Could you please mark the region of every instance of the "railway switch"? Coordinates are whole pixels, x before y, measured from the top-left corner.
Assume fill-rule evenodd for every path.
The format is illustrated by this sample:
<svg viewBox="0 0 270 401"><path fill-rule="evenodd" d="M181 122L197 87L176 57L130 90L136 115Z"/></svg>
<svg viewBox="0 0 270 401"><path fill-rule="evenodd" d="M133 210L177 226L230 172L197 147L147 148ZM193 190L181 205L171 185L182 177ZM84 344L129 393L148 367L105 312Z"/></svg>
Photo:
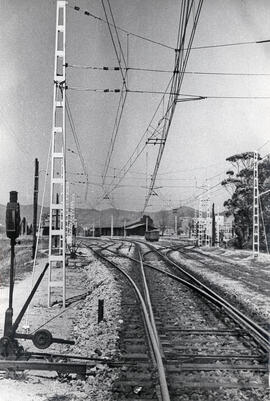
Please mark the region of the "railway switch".
<svg viewBox="0 0 270 401"><path fill-rule="evenodd" d="M38 330L33 334L16 333L21 321L47 270L49 264L47 263L36 282L15 321L13 323L13 301L14 279L14 272L15 250L16 240L20 234L20 206L18 202L18 193L15 191L10 191L10 200L7 204L6 213L6 234L9 239L10 237L11 251L10 273L9 296L9 304L5 313L4 332L4 336L0 340L0 360L19 360L17 359L28 360L34 353L25 352L23 347L19 344L18 339L24 339L31 340L36 347L40 349L44 349L49 347L53 343L69 344L72 345L75 341L56 338L53 337L50 331L43 329Z"/></svg>

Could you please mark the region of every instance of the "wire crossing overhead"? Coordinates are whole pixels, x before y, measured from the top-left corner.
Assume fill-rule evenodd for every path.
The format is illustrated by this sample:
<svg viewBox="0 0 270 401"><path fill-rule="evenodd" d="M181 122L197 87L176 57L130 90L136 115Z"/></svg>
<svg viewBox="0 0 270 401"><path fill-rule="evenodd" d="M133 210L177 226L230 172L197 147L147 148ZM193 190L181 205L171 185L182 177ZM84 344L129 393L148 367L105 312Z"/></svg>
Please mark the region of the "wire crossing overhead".
<svg viewBox="0 0 270 401"><path fill-rule="evenodd" d="M270 73L257 73L235 72L229 72L201 71L185 71L184 74L187 75L203 75L226 76L270 76ZM85 65L67 64L66 67L80 69L92 70L105 71L119 71L120 69L119 67L107 66L95 66ZM131 67L131 66L126 69L132 71L150 72L161 73L173 73L172 70L156 68L138 67Z"/></svg>
<svg viewBox="0 0 270 401"><path fill-rule="evenodd" d="M199 0L199 1L196 7L195 16L192 25L190 36L188 42L187 48L185 51L185 46L188 34L188 28L192 10L195 5L193 1L186 0L182 2L180 14L180 18L177 42L177 47L175 55L175 63L170 92L175 93L175 94L169 96L166 112L163 117L163 131L161 137L164 141L160 143L159 150L153 174L152 174L148 193L145 200L143 211L144 211L148 204L153 188L154 188L157 175L164 150L169 131L175 110L176 105L182 84L183 79L195 33L199 18L203 2L203 0Z"/></svg>
<svg viewBox="0 0 270 401"><path fill-rule="evenodd" d="M191 47L191 50L199 50L217 48L223 48L235 46L252 45L269 43L270 39L265 39L263 40L257 40L241 42L235 42L218 44L197 46ZM159 42L154 40L127 30L121 27L116 26L117 29L122 32L131 36L138 38L156 45L158 45L171 50L175 50L175 48L164 43ZM81 9L81 7L75 5L75 6L68 5L69 8L76 11L81 13L88 17L95 19L103 23L107 23L104 19L86 10ZM188 49L183 49L186 50Z"/></svg>
<svg viewBox="0 0 270 401"><path fill-rule="evenodd" d="M76 129L71 111L70 106L67 95L66 96L66 111L69 122L74 139L79 157L82 165L83 172L86 178L86 182L85 197L85 201L87 201L88 187L89 180L88 175L88 174L84 158L82 154ZM66 149L72 153L76 153L75 152L69 149Z"/></svg>
<svg viewBox="0 0 270 401"><path fill-rule="evenodd" d="M152 124L157 116L158 111L163 103L166 93L170 85L172 79L171 77L165 89L165 92L161 98L156 109L152 118L146 129L140 139L132 154L126 162L120 169L118 173L117 177L114 177L109 185L110 190L107 190L108 197L113 191L113 190L117 188L128 172L145 149L147 145L147 141L146 140L156 135L156 130L152 131ZM161 123L158 123L158 127L159 125Z"/></svg>
<svg viewBox="0 0 270 401"><path fill-rule="evenodd" d="M119 101L116 115L112 132L111 137L110 143L105 162L104 168L102 176L102 184L104 188L104 192L106 193L105 186L106 179L112 156L122 117L127 96L127 63L121 43L109 0L107 0L107 4L109 9L108 12L105 5L104 0L102 0L102 4L106 19L107 24L115 53L118 63L120 73L121 71L122 80L122 84L121 93ZM109 18L108 13L112 21L112 23L109 22ZM128 44L128 37L127 42ZM123 67L122 62L124 65ZM128 54L128 48L127 51Z"/></svg>

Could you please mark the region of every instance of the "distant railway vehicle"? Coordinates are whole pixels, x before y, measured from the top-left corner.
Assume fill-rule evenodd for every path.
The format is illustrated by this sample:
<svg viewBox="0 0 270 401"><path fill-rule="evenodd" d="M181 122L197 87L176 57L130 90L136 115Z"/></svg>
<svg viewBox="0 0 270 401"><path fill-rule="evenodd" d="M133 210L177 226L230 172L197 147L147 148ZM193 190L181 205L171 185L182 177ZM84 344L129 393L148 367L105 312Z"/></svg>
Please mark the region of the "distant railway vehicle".
<svg viewBox="0 0 270 401"><path fill-rule="evenodd" d="M158 241L159 239L159 230L155 229L154 230L148 231L145 232L145 238L146 240L151 242Z"/></svg>

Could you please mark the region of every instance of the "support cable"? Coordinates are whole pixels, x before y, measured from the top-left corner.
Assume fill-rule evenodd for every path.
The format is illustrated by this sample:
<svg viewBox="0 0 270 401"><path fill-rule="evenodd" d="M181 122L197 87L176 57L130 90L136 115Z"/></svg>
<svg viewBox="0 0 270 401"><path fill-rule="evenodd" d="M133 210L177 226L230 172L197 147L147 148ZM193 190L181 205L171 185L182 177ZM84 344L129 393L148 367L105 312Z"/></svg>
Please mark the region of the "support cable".
<svg viewBox="0 0 270 401"><path fill-rule="evenodd" d="M110 185L110 189L107 192L108 196L115 189L117 188L131 168L147 146L146 138L150 134L149 138L153 138L155 134L155 132L151 134L150 133L149 131L150 127L156 116L160 107L161 107L165 95L163 92L163 96L162 96L160 101L158 104L150 122L147 127L140 139L138 144L137 145L129 158L126 162L120 169L118 173L118 177L114 178L109 185ZM172 80L172 78L171 77L165 89L165 93L167 91L169 87ZM159 122L158 125L160 124Z"/></svg>
<svg viewBox="0 0 270 401"><path fill-rule="evenodd" d="M52 139L50 142L48 154L47 159L47 163L46 167L44 183L42 196L41 207L40 211L38 228L36 245L34 257L32 270L31 285L31 290L33 289L34 283L34 279L36 271L36 264L38 249L40 237L41 228L42 218L44 207L45 196L46 190L47 180L49 168L51 151L52 141ZM29 322L30 304L29 305L26 315L26 322L25 326L28 331L29 326Z"/></svg>
<svg viewBox="0 0 270 401"><path fill-rule="evenodd" d="M107 24L112 42L113 46L116 56L119 66L125 88L127 89L126 86L125 76L124 76L120 58L118 52L116 45L111 28L112 23L111 25L109 22L108 17L105 6L104 1L105 0L101 0L102 4L106 19ZM123 54L122 48L120 44L119 46L121 54ZM118 42L119 44L119 38L117 33ZM125 58L123 56L124 63L126 64L125 62ZM115 23L114 26L114 27L116 31Z"/></svg>
<svg viewBox="0 0 270 401"><path fill-rule="evenodd" d="M117 26L116 27L117 29L122 32L146 41L163 47L171 50L175 50L174 48L164 43L160 42L154 40L138 34L136 34L125 29L121 27ZM83 13L87 16L98 20L99 21L105 23L107 23L107 21L100 17L86 10L85 11L83 10L78 6L74 6L68 5L68 7L76 11L79 11ZM109 25L112 26L112 24Z"/></svg>
<svg viewBox="0 0 270 401"><path fill-rule="evenodd" d="M268 43L270 42L269 38L264 40L260 40L236 42L227 43L210 45L196 46L192 47L191 50L198 50L216 48L220 48L236 46L250 45L259 44L263 44ZM175 50L175 48L166 44L146 37L142 35L137 34L127 30L119 26L116 26L118 30L122 32L138 38L156 45L158 45L171 50ZM89 17L93 18L103 23L107 22L102 18L86 10L82 10L81 7L75 5L75 6L68 5L69 8L78 12L80 12L86 16ZM194 20L195 22L195 17Z"/></svg>
<svg viewBox="0 0 270 401"><path fill-rule="evenodd" d="M270 73L260 73L230 72L218 72L212 71L214 72L192 71L186 71L182 73L185 75L205 75L228 76L270 76ZM85 65L71 64L67 64L67 67L72 68L78 69L97 70L106 72L109 71L119 71L119 67L107 66L95 66ZM146 72L167 73L173 73L173 70L154 68L156 69L144 67L127 67L123 70L136 71Z"/></svg>
<svg viewBox="0 0 270 401"><path fill-rule="evenodd" d="M109 147L102 176L102 184L104 187L105 183L107 174L110 164L115 145L116 139L118 135L119 131L120 125L122 118L127 96L127 85L126 81L127 77L127 65L120 40L112 11L111 5L109 0L107 0L112 21L115 34L117 41L116 45L111 26L109 22L108 16L104 2L104 0L101 0L103 9L105 14L107 24L112 42L113 47L115 52L119 67L122 77L123 82L118 107L112 132L111 139ZM121 59L119 53L122 57L123 62L125 66L125 75L122 66ZM105 188L104 189L104 193L106 193ZM116 48L118 43L118 49Z"/></svg>
<svg viewBox="0 0 270 401"><path fill-rule="evenodd" d="M85 161L82 154L76 129L72 115L71 111L70 106L67 95L66 96L66 110L69 122L73 136L76 146L81 163L84 174L86 178L86 179L87 184L89 180L86 166ZM85 197L85 202L87 199L88 189L88 185L86 186Z"/></svg>
<svg viewBox="0 0 270 401"><path fill-rule="evenodd" d="M167 106L166 112L164 116L164 123L163 132L161 137L162 141L159 146L159 150L153 174L152 174L148 193L145 200L143 211L144 211L148 204L152 191L154 187L158 171L165 147L166 142L173 117L176 105L184 75L182 72L184 72L186 67L194 37L198 22L203 2L203 0L200 0L198 4L194 21L188 43L188 47L184 56L184 46L187 33L187 28L193 3L189 1L182 3L182 7L180 15L179 29L178 33L176 57L175 58L175 65L171 89L171 92L176 92L176 95L170 95ZM177 74L178 70L181 74Z"/></svg>
<svg viewBox="0 0 270 401"><path fill-rule="evenodd" d="M170 91L168 92L157 91L141 90L137 90L127 89L127 92L131 93L146 94L161 94L179 96L186 96L190 98L184 99L178 98L176 101L178 102L191 100L193 99L197 100L214 99L254 99L254 100L259 99L270 99L270 96L219 96L209 95L187 94L182 94L175 92ZM68 87L68 89L75 91L95 92L108 93L120 93L122 89L102 89L94 88L72 87ZM167 112L168 114L168 109Z"/></svg>

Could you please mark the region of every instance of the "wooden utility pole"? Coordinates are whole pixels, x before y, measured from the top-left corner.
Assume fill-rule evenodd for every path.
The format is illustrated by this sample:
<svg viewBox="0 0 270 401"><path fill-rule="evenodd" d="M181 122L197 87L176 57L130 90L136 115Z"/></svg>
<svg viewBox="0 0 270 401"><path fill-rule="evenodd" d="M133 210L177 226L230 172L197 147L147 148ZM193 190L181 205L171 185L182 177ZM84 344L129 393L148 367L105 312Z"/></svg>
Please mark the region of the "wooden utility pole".
<svg viewBox="0 0 270 401"><path fill-rule="evenodd" d="M124 238L126 238L126 219L124 219Z"/></svg>
<svg viewBox="0 0 270 401"><path fill-rule="evenodd" d="M113 217L113 213L111 216L111 239L113 236L113 224L114 226Z"/></svg>
<svg viewBox="0 0 270 401"><path fill-rule="evenodd" d="M37 223L37 218L38 200L39 180L39 162L37 158L35 158L35 166L34 185L33 204L33 235L32 254L32 259L34 259L36 251L37 235L36 237Z"/></svg>

